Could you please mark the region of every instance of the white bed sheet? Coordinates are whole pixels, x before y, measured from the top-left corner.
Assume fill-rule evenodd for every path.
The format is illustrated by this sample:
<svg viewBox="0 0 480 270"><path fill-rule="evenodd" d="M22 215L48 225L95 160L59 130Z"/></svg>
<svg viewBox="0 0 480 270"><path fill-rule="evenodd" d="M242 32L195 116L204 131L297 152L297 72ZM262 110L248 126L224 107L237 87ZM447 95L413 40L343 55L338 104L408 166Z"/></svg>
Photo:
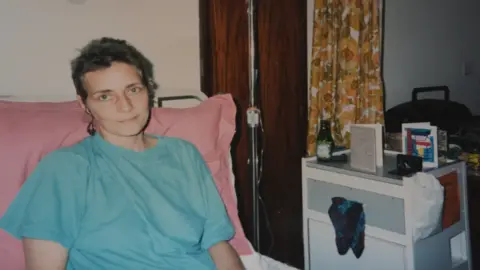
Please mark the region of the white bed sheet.
<svg viewBox="0 0 480 270"><path fill-rule="evenodd" d="M296 268L292 267L288 265L275 260L267 256L262 255L258 253L254 253L254 254L246 256L242 256L241 258L244 265L247 270L299 270Z"/></svg>
<svg viewBox="0 0 480 270"><path fill-rule="evenodd" d="M281 262L275 260L267 256L254 252L254 254L240 257L244 265L247 270L299 270ZM10 101L25 102L59 102L72 101L76 100L76 97L71 95L25 95L21 96L9 95L0 95L0 100ZM186 100L185 106L180 105L177 103L178 101L171 102L172 107L188 107L192 106L192 100ZM235 187L235 177L233 173L231 160L230 158L231 179L230 180ZM207 97L201 92L199 92L198 95L191 93L187 94L194 95L203 100ZM162 105L165 107L169 107L167 101Z"/></svg>

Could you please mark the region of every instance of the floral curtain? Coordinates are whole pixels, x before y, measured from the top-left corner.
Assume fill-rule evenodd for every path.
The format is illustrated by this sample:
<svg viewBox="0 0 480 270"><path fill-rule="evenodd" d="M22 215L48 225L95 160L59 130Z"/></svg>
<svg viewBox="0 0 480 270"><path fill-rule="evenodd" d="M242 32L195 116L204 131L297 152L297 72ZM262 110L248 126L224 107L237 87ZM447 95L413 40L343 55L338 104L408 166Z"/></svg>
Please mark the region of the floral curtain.
<svg viewBox="0 0 480 270"><path fill-rule="evenodd" d="M327 119L331 121L332 134L337 145L349 147L349 134L348 125L354 123L383 123L384 101L383 95L384 91L381 73L381 9L379 0L315 0L315 7L312 48L311 77L309 96L310 101L307 148L309 155L315 155L315 143L318 123L322 119Z"/></svg>

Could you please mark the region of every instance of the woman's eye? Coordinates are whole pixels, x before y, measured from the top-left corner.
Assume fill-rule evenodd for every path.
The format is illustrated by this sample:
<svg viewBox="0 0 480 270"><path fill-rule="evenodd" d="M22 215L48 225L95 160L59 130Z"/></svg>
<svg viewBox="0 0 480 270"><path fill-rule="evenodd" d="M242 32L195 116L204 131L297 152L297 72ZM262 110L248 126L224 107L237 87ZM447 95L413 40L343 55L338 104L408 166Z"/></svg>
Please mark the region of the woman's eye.
<svg viewBox="0 0 480 270"><path fill-rule="evenodd" d="M139 87L134 87L130 89L130 92L135 93L136 93L140 92L141 88Z"/></svg>
<svg viewBox="0 0 480 270"><path fill-rule="evenodd" d="M108 100L109 98L109 96L107 95L101 95L100 97L99 95L99 100L104 101Z"/></svg>

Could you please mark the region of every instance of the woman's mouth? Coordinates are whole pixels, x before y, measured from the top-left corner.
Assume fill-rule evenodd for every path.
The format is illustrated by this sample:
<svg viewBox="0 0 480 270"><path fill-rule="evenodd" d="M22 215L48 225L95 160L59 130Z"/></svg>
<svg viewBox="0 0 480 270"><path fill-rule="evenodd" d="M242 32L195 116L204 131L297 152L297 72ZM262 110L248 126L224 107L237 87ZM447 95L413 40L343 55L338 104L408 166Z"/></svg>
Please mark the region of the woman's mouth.
<svg viewBox="0 0 480 270"><path fill-rule="evenodd" d="M121 123L129 122L133 121L137 119L137 116L133 116L135 117L127 118L129 119L118 121Z"/></svg>

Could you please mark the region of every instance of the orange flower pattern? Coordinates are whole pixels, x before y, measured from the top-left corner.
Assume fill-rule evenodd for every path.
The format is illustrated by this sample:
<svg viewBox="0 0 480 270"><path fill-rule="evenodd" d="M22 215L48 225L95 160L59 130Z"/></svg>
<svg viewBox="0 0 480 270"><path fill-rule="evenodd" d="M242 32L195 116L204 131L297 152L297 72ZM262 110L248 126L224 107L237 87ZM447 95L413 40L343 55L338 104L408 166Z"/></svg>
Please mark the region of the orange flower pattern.
<svg viewBox="0 0 480 270"><path fill-rule="evenodd" d="M381 53L380 8L378 0L316 0L315 7L312 47L311 76L309 95L310 103L307 145L308 155L315 155L315 143L318 123L322 118L331 120L332 134L337 145L349 147L349 124L358 123L383 123L384 102L383 95L383 81L381 75Z"/></svg>

